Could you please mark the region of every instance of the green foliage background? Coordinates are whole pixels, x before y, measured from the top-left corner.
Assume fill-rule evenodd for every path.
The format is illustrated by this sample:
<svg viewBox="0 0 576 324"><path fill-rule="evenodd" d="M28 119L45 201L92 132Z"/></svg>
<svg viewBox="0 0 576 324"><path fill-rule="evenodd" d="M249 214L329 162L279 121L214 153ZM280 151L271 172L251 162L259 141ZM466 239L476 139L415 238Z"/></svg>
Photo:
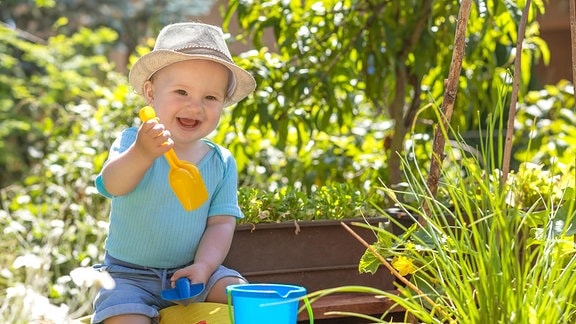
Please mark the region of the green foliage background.
<svg viewBox="0 0 576 324"><path fill-rule="evenodd" d="M423 109L430 102L440 105L444 92L444 82L449 70L459 5L457 1L424 1L416 0L394 1L314 1L303 4L298 1L230 1L224 22L227 27L237 15L241 30L247 31L238 38L252 43L258 51L250 52L246 63L258 78L259 90L253 98L238 105L233 112L234 117L249 116L243 130L254 125L264 132L275 132L277 140L276 146L282 149L291 141L299 149L307 150L317 143L316 138L328 133L332 136L346 136L362 152L377 153L367 166L365 157L349 161L355 165L353 174L330 172L339 166L321 161L309 164L304 160L285 172L294 172L289 178L307 175L302 181L305 191L315 183L325 184L331 181L352 181L374 184L380 179L389 184L402 183L400 157L405 152L407 135L431 134L436 118L432 109ZM467 44L452 121L458 131L486 129L490 117L502 103L501 90L511 88L510 67L514 59L518 25L525 1L476 1L472 9L470 22L467 27ZM544 9L542 1L533 1L522 53L522 84L520 98L528 91L533 81L531 69L536 62L549 60L548 48L539 35L535 16ZM351 145L339 147L338 156L359 156ZM376 169L377 173L365 174L366 166ZM275 41L271 46L266 39L271 33Z"/></svg>
<svg viewBox="0 0 576 324"><path fill-rule="evenodd" d="M412 160L424 164L429 157L431 126L435 119L428 107L439 104L447 71L457 6L443 1L414 1L373 3L369 1L349 2L316 1L301 7L291 2L254 1L250 4L231 1L225 19L237 16L246 35L238 35L236 40L251 39L257 49L238 56L236 61L257 76L258 92L226 113L213 140L229 147L236 156L240 171L240 197L250 221L349 217L373 213L371 203L384 208L390 203L380 189L380 182L391 174L389 159L395 155L393 141ZM69 272L78 266L89 266L101 260L109 203L95 192L93 180L106 158L109 145L121 129L137 123L137 112L144 102L132 92L124 75L117 72L105 54L118 43L119 33L108 27L70 29L69 19L61 18L50 24L51 36L40 42L31 42L11 28L0 26L0 221L2 228L0 267L0 322L25 322L37 307L24 299L32 291L52 305L66 305L75 316L89 312L90 293L72 282ZM488 11L473 13L469 47L457 100L455 127L462 130L477 130L492 114L504 114L501 92L510 85L505 77L515 36L518 7L515 1L480 1ZM527 95L518 118L518 159L569 169L574 167L576 131L570 85L566 82L534 92L522 91ZM527 42L534 45L524 54L530 57L547 56L545 45L537 36L537 27L532 26ZM418 16L427 21L420 39L408 48L402 46L418 23ZM262 36L269 27L276 36L275 50L262 47ZM529 84L532 59L525 60L523 85ZM134 49L138 56L150 50L150 38ZM404 28L396 28L398 16L407 21ZM270 5L281 6L281 11L269 11ZM386 46L377 46L382 39Z"/></svg>

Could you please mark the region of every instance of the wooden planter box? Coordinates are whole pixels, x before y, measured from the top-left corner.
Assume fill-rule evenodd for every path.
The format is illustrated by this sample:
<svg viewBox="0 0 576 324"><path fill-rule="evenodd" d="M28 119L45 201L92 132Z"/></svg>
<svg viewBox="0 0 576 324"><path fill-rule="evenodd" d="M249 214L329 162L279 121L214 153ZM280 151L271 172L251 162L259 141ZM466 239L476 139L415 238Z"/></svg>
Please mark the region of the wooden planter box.
<svg viewBox="0 0 576 324"><path fill-rule="evenodd" d="M348 285L358 285L374 287L385 290L391 290L395 288L393 284L394 278L386 269L379 270L375 275L367 274L359 274L358 269L358 263L365 250L364 246L358 241L341 225L340 221L322 220L320 221L307 221L295 223L277 223L271 224L241 225L237 227L231 249L224 264L240 272L252 283L279 283L299 285L305 287L308 292ZM377 241L375 235L372 231L354 226L353 229L369 243ZM376 225L386 218L369 218L369 224ZM362 219L344 221L348 224L353 221L364 222Z"/></svg>

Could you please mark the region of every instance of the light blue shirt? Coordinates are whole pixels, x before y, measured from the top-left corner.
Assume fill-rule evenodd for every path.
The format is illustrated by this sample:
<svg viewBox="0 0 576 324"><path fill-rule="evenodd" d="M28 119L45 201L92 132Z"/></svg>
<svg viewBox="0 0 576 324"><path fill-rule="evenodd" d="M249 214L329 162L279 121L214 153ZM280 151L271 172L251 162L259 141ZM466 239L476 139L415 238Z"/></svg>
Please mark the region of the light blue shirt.
<svg viewBox="0 0 576 324"><path fill-rule="evenodd" d="M101 194L112 199L111 204L109 231L106 241L106 251L113 257L123 261L147 267L162 268L176 268L192 262L206 226L207 218L216 215L227 215L241 219L243 215L238 205L237 190L237 168L235 160L228 150L207 140L203 140L212 148L207 155L197 164L209 194L208 200L200 207L191 211L186 211L172 190L168 180L169 166L164 156L156 159L135 189L123 196L112 196L106 191L101 173L96 178L96 187ZM133 127L123 131L120 137L116 139L110 150L109 160L128 149L136 140L137 128Z"/></svg>

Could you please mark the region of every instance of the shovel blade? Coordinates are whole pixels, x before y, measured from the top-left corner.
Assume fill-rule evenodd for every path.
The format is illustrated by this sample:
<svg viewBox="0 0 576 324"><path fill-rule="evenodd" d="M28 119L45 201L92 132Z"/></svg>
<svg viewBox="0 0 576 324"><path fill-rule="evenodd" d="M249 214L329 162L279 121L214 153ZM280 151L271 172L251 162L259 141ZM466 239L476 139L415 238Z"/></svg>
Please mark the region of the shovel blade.
<svg viewBox="0 0 576 324"><path fill-rule="evenodd" d="M194 210L202 205L208 198L208 193L201 174L198 168L193 164L186 161L180 161L173 150L170 150L164 154L170 166L169 181L172 189L186 211Z"/></svg>
<svg viewBox="0 0 576 324"><path fill-rule="evenodd" d="M184 168L172 168L169 173L169 182L173 191L185 210L190 211L198 208L208 199L208 193L201 176L198 171L196 178Z"/></svg>

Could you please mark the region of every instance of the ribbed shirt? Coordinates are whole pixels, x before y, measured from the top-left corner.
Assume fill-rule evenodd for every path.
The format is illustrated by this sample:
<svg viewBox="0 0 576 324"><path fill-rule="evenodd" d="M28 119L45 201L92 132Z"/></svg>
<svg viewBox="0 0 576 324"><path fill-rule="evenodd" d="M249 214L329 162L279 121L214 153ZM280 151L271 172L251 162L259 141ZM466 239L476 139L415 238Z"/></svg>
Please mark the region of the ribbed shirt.
<svg viewBox="0 0 576 324"><path fill-rule="evenodd" d="M111 207L108 236L105 245L107 253L120 260L146 267L163 268L176 268L192 262L205 228L208 217L219 215L227 215L241 219L243 215L238 205L237 190L237 168L235 160L228 150L207 140L203 140L212 148L197 165L209 193L208 200L200 207L191 211L186 211L170 187L168 176L170 168L166 159L162 156L156 159L136 187L130 193L120 196L113 196L107 192L101 173L97 177L95 183L99 193L111 199ZM136 140L137 128L133 127L124 130L111 146L109 160L128 149Z"/></svg>

